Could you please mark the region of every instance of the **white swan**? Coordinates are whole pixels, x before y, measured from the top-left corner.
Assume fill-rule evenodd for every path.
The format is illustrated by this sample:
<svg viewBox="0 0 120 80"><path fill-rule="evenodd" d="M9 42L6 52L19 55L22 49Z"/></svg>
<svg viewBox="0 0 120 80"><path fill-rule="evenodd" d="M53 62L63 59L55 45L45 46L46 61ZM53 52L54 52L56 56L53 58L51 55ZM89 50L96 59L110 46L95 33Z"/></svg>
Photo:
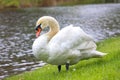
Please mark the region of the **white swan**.
<svg viewBox="0 0 120 80"><path fill-rule="evenodd" d="M66 65L66 70L70 69L69 68L69 65L75 64L76 63L83 59L94 57L101 57L105 55L104 53L97 51L96 50L96 45L91 37L84 32L80 27L75 27L71 25L66 27L61 30L60 30L58 22L52 17L48 16L44 16L39 19L38 20L36 24L36 35L37 39L34 42L32 48L34 56L41 60L50 64L57 65L58 65L58 69L60 72L61 68L61 65ZM40 36L39 36L41 31L45 29L45 28L49 27L50 28L49 32Z"/></svg>

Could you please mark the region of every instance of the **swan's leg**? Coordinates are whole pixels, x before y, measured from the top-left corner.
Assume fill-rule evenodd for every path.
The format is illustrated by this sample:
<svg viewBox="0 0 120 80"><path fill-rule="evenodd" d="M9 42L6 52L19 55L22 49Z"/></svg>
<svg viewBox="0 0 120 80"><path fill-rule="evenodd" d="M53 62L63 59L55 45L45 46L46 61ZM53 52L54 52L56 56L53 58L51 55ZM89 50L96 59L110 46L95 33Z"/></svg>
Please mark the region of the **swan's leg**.
<svg viewBox="0 0 120 80"><path fill-rule="evenodd" d="M69 63L66 63L66 69L68 72L69 68Z"/></svg>
<svg viewBox="0 0 120 80"><path fill-rule="evenodd" d="M61 69L61 65L58 65L58 70L60 73Z"/></svg>

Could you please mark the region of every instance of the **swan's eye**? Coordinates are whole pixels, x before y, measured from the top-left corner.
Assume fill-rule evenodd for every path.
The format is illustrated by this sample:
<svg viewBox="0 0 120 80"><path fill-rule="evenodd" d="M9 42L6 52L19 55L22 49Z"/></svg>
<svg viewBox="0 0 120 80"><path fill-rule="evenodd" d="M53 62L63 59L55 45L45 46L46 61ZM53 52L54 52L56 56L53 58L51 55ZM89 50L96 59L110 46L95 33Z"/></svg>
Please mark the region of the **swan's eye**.
<svg viewBox="0 0 120 80"><path fill-rule="evenodd" d="M42 29L41 26L41 24L40 24L34 28L36 29L34 30L38 30L38 28Z"/></svg>

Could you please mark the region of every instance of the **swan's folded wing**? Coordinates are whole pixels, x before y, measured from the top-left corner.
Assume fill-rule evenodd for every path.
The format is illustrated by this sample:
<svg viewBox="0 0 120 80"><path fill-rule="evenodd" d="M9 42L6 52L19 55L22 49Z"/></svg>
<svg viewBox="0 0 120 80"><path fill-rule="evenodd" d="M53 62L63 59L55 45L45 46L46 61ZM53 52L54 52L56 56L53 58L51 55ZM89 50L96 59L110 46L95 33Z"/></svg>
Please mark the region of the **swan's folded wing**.
<svg viewBox="0 0 120 80"><path fill-rule="evenodd" d="M84 32L80 27L75 27L69 26L64 28L56 34L50 41L48 44L48 47L50 51L51 55L55 53L56 55L56 53L59 54L64 53L71 49L77 48L80 49L78 48L84 49L85 47L86 46L81 46L79 45L83 45L84 42L88 42L93 41L91 37Z"/></svg>

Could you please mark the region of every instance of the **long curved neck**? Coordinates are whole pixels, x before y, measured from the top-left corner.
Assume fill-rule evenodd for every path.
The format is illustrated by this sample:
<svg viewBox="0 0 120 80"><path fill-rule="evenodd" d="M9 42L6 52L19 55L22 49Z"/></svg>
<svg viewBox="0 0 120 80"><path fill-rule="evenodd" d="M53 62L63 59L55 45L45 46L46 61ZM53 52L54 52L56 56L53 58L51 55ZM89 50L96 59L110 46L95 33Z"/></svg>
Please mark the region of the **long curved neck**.
<svg viewBox="0 0 120 80"><path fill-rule="evenodd" d="M48 40L50 41L53 36L58 32L59 32L60 28L58 22L55 20L51 20L53 21L49 21L49 26L50 28L48 33L45 34L48 36Z"/></svg>

